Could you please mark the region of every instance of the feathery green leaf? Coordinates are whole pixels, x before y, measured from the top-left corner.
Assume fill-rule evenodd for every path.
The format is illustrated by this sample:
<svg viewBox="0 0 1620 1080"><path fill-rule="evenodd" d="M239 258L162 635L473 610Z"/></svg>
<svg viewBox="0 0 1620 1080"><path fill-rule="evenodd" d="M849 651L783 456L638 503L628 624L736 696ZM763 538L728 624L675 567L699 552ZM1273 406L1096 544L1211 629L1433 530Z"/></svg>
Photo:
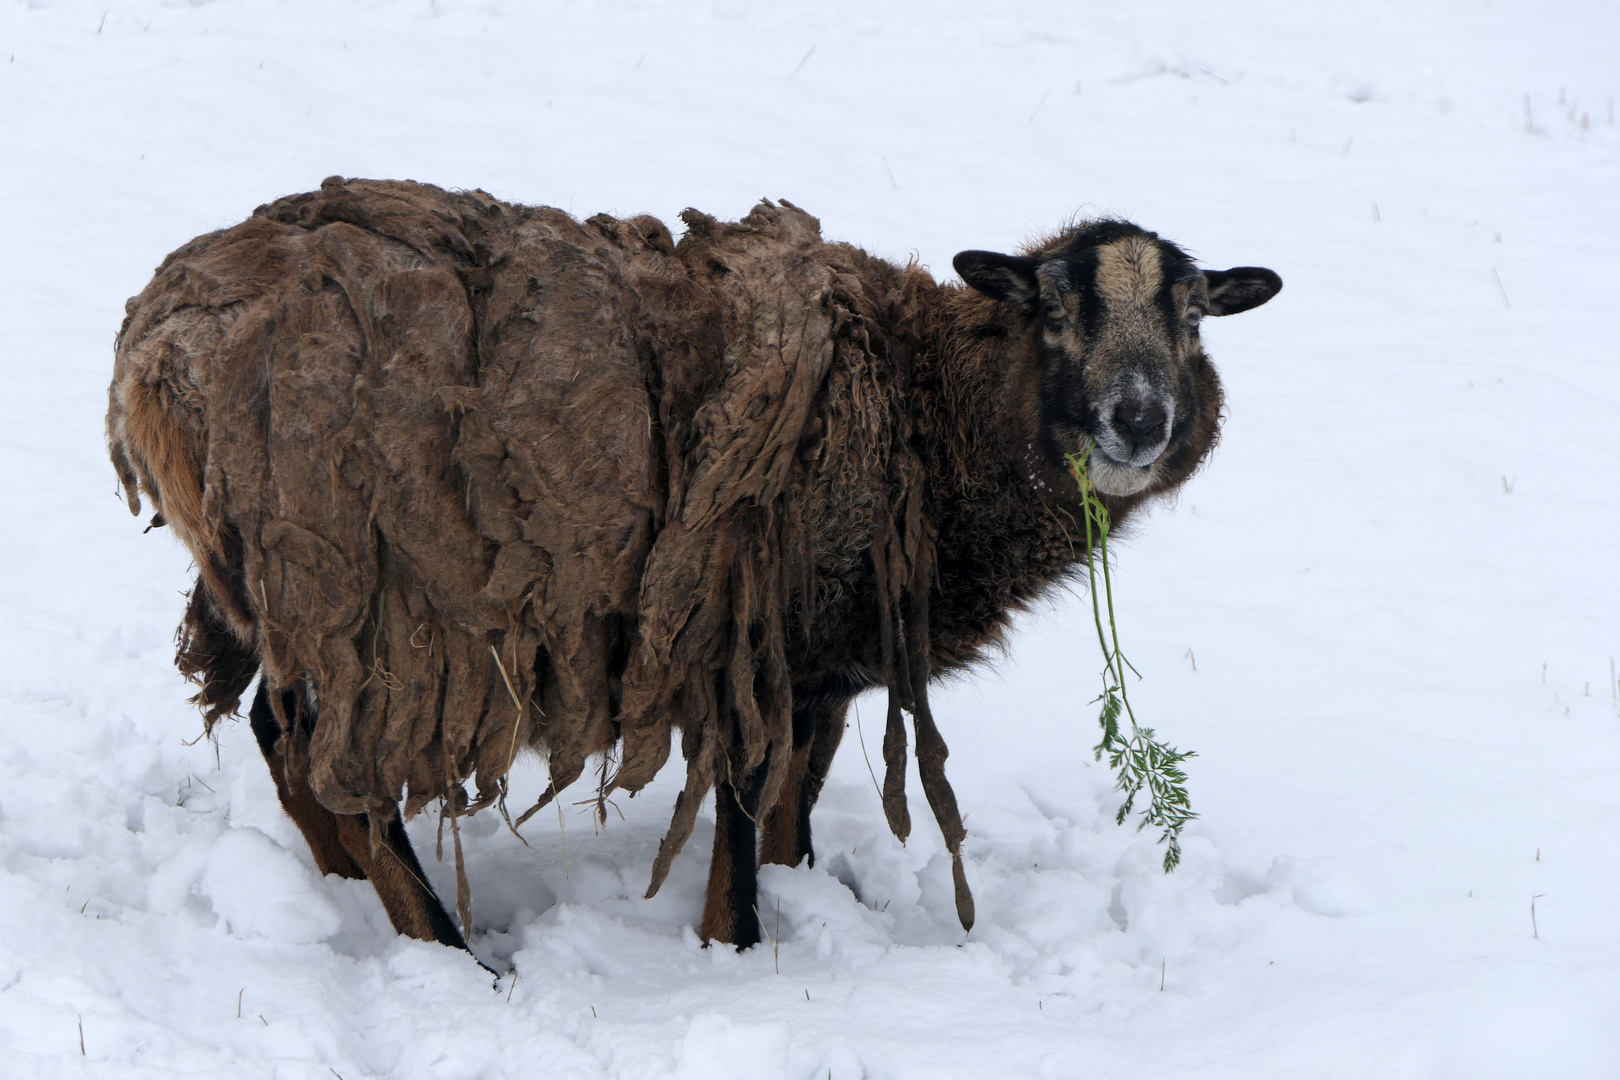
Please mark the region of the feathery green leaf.
<svg viewBox="0 0 1620 1080"><path fill-rule="evenodd" d="M1134 811L1137 797L1146 788L1147 801L1137 831L1150 826L1162 830L1159 842L1167 844L1163 864L1166 874L1180 864L1180 830L1198 815L1191 810L1182 763L1195 755L1157 741L1153 729L1138 726L1126 692L1125 671L1141 677L1123 654L1119 644L1107 544L1110 517L1090 481L1087 468L1092 449L1089 445L1081 455L1068 455L1066 461L1081 492L1086 538L1086 560L1095 627L1105 663L1102 675L1103 691L1092 703L1102 702L1098 720L1103 734L1093 753L1099 762L1106 755L1117 777L1116 788L1126 796L1115 817L1121 826ZM1129 738L1121 730L1121 716L1129 722Z"/></svg>

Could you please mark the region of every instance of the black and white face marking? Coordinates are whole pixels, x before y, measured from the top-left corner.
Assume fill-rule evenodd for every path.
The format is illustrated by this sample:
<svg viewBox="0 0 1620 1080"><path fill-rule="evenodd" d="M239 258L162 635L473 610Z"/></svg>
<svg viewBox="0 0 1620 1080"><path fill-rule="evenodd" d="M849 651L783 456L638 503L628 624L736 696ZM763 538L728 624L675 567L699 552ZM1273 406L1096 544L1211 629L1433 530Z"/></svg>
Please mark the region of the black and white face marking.
<svg viewBox="0 0 1620 1080"><path fill-rule="evenodd" d="M1197 333L1205 314L1223 315L1265 303L1282 285L1272 271L1252 268L1202 273L1178 247L1126 222L1104 222L1083 228L1060 246L1023 257L973 251L958 254L954 265L969 285L991 297L1013 302L1040 327L1040 450L1059 468L1065 455L1092 448L1088 472L1099 492L1128 496L1149 488L1178 441L1186 438L1200 409L1197 366L1206 362Z"/></svg>
<svg viewBox="0 0 1620 1080"><path fill-rule="evenodd" d="M1176 361L1195 330L1166 302L1167 270L1186 270L1176 265L1179 252L1164 252L1156 238L1130 236L1089 249L1090 258L1062 260L1075 266L1067 276L1089 282L1079 332L1048 355L1053 364L1078 366L1088 405L1082 426L1094 444L1090 468L1093 483L1104 493L1125 495L1145 488L1151 482L1154 465L1169 443L1177 414Z"/></svg>

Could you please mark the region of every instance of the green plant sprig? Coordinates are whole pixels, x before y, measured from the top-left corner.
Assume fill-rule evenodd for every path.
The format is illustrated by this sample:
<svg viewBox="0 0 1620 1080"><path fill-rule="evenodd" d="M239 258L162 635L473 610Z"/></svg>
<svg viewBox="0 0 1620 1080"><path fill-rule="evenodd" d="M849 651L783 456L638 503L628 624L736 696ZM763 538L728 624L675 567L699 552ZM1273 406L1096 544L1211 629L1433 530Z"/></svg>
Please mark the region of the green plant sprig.
<svg viewBox="0 0 1620 1080"><path fill-rule="evenodd" d="M1179 839L1182 826L1199 816L1191 810L1182 763L1196 754L1181 751L1156 740L1154 729L1138 726L1126 692L1125 670L1141 677L1119 646L1107 546L1111 518L1089 478L1088 463L1094 447L1089 444L1081 454L1069 454L1065 459L1081 493L1086 539L1086 560L1095 627L1105 663L1102 675L1103 691L1092 703L1102 702L1099 720L1103 735L1094 750L1097 761L1105 755L1117 775L1116 788L1126 796L1116 815L1116 824L1123 824L1145 788L1149 799L1137 830L1152 826L1162 830L1159 842L1167 844L1163 865L1166 874L1175 869L1181 858ZM1130 723L1129 737L1120 731L1121 717ZM1102 590L1098 588L1098 563L1100 559ZM1106 606L1107 628L1102 622Z"/></svg>

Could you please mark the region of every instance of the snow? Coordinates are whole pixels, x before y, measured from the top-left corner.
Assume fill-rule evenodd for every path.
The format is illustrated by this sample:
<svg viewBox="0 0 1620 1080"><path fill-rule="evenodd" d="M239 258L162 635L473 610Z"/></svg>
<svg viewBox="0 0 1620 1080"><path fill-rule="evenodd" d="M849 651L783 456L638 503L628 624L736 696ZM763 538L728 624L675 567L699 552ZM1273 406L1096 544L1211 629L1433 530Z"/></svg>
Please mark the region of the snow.
<svg viewBox="0 0 1620 1080"><path fill-rule="evenodd" d="M1620 6L1591 2L1154 3L558 3L269 0L101 3L5 0L0 13L0 191L13 212L0 256L0 346L10 415L0 445L0 1029L0 1071L9 1077L1088 1077L1619 1077L1620 716L1610 662L1620 651L1620 449L1613 255L1620 242L1620 129L1612 121ZM171 537L123 513L101 438L104 391L122 305L172 247L334 173L424 180L591 212L741 215L759 196L784 196L820 215L826 234L946 272L955 250L1012 247L1077 212L1122 214L1191 247L1208 266L1271 265L1288 284L1270 306L1205 327L1231 406L1213 465L1120 545L1117 584L1137 714L1197 757L1189 764L1195 809L1181 870L1164 876L1152 835L1114 826L1110 777L1090 760L1099 662L1080 597L1063 596L1025 618L1004 661L937 691L980 920L967 936L954 922L948 858L925 815L904 849L889 835L854 731L815 814L818 867L765 869L761 909L776 946L703 950L695 935L713 820L707 818L658 898L639 899L680 778L673 770L596 831L578 806L530 822L527 848L485 814L465 833L483 972L461 953L394 937L369 885L318 876L243 722L209 746L170 659L188 561ZM440 894L454 894L426 813L411 832ZM543 786L533 761L516 779L519 797ZM863 724L877 735L881 699L864 699Z"/></svg>

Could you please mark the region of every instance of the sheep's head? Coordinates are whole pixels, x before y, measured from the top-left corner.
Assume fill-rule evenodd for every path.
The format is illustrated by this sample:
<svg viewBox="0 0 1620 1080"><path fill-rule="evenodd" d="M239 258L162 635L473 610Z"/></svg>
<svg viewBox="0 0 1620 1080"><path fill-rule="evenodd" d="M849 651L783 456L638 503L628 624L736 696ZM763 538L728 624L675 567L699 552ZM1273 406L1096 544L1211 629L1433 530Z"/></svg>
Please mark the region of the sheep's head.
<svg viewBox="0 0 1620 1080"><path fill-rule="evenodd" d="M1109 495L1126 496L1161 490L1185 478L1213 445L1220 383L1200 344L1199 323L1204 316L1234 314L1263 304L1281 289L1281 280L1272 270L1250 267L1202 272L1179 247L1125 221L1103 221L1081 225L1031 253L1017 256L970 250L956 255L953 266L968 285L987 296L1012 303L1028 322L1028 339L1036 342L1036 449L1050 467L1061 468L1065 454L1077 454L1093 444L1088 473L1097 490Z"/></svg>

